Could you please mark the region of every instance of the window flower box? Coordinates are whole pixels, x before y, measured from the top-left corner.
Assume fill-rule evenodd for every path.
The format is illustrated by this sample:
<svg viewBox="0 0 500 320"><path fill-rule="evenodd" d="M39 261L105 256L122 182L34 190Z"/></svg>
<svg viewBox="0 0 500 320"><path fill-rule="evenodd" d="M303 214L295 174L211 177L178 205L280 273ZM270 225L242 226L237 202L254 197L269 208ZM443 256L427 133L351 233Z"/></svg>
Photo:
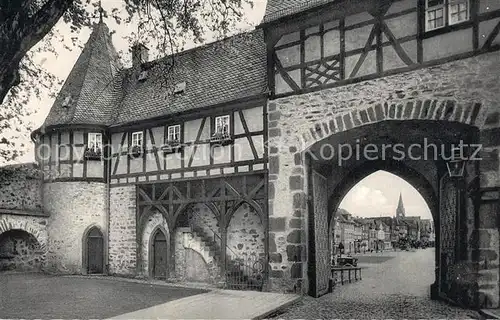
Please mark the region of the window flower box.
<svg viewBox="0 0 500 320"><path fill-rule="evenodd" d="M231 144L233 140L231 136L228 132L218 132L214 134L213 134L210 140L211 144L215 144L223 146L226 145Z"/></svg>
<svg viewBox="0 0 500 320"><path fill-rule="evenodd" d="M84 152L85 159L89 160L100 161L102 158L102 152L101 148L86 148L85 153Z"/></svg>
<svg viewBox="0 0 500 320"><path fill-rule="evenodd" d="M143 153L143 149L142 147L138 145L133 145L129 150L129 156L132 158L136 158L140 157Z"/></svg>
<svg viewBox="0 0 500 320"><path fill-rule="evenodd" d="M161 150L166 154L177 153L175 152L180 152L183 147L183 146L180 141L181 140L169 140L168 142L167 140L164 146L162 146Z"/></svg>

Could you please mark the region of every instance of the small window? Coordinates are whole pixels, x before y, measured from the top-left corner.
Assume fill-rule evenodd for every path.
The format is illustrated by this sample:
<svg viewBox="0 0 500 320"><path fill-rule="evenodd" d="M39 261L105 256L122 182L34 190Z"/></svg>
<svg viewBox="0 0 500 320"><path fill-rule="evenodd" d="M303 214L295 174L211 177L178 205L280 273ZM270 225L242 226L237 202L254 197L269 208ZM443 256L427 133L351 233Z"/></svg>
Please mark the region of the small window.
<svg viewBox="0 0 500 320"><path fill-rule="evenodd" d="M469 1L458 1L448 0L450 1L449 8L449 21L450 25L458 23L469 20Z"/></svg>
<svg viewBox="0 0 500 320"><path fill-rule="evenodd" d="M167 130L167 141L172 142L180 142L181 133L180 126L181 125L172 125L174 126L169 126Z"/></svg>
<svg viewBox="0 0 500 320"><path fill-rule="evenodd" d="M136 132L132 133L132 146L135 146L142 147L143 143L143 133L142 131L140 132Z"/></svg>
<svg viewBox="0 0 500 320"><path fill-rule="evenodd" d="M469 20L469 12L470 8L469 4L469 0L426 0L426 31L429 31L437 29Z"/></svg>
<svg viewBox="0 0 500 320"><path fill-rule="evenodd" d="M92 150L101 150L102 148L102 134L100 133L89 133L88 136L88 148Z"/></svg>
<svg viewBox="0 0 500 320"><path fill-rule="evenodd" d="M229 135L230 131L230 116L228 115L224 115L226 116L220 116L215 118L215 134L225 135Z"/></svg>

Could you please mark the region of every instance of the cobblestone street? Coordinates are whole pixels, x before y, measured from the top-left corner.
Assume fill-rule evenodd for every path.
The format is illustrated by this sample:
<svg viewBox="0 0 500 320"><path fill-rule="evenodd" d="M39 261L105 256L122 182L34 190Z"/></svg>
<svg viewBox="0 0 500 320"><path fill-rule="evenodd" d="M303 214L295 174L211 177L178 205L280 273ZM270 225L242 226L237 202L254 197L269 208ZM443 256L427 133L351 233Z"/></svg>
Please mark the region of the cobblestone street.
<svg viewBox="0 0 500 320"><path fill-rule="evenodd" d="M276 316L276 319L386 319L420 319L424 318L443 319L469 319L477 317L477 313L473 311L451 306L441 302L430 300L430 286L434 281L434 248L418 250L414 252L397 252L373 253L372 256L391 256L393 259L371 259L367 256L361 257L359 266L364 267L361 281L336 287L333 293L321 297L317 299L306 297L299 303L291 307L284 313Z"/></svg>

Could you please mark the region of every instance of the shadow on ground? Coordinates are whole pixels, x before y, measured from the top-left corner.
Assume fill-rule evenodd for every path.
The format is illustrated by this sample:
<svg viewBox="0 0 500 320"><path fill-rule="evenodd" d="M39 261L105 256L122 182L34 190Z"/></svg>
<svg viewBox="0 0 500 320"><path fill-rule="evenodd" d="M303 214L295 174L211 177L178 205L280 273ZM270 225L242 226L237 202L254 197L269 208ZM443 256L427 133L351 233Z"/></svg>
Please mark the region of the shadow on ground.
<svg viewBox="0 0 500 320"><path fill-rule="evenodd" d="M153 306L170 301L206 292L206 290L121 281L114 279L105 278L65 277L40 274L16 274L0 273L0 319L17 318L32 319L36 318L97 319L107 318Z"/></svg>

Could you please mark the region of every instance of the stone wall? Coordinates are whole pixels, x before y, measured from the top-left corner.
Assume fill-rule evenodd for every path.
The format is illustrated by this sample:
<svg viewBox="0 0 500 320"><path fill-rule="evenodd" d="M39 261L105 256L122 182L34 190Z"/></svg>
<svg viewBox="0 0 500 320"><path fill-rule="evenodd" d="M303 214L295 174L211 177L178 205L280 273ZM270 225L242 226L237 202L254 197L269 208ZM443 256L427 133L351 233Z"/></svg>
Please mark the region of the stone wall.
<svg viewBox="0 0 500 320"><path fill-rule="evenodd" d="M219 223L215 215L210 208L206 205L202 203L198 203L189 206L182 214L188 218L191 226L195 228L199 228L203 230L208 237L213 237L214 233L220 235Z"/></svg>
<svg viewBox="0 0 500 320"><path fill-rule="evenodd" d="M136 275L136 252L137 248L136 237L136 191L135 186L126 186L124 187L114 187L110 188L110 204L109 213L110 217L109 248L109 268L111 274L124 275L131 276Z"/></svg>
<svg viewBox="0 0 500 320"><path fill-rule="evenodd" d="M0 168L0 209L22 210L23 211L30 212L34 211L38 212L42 212L42 176L40 171L38 171L34 165L17 165L13 166L8 166Z"/></svg>
<svg viewBox="0 0 500 320"><path fill-rule="evenodd" d="M185 251L186 266L185 271L185 280L191 282L211 282L211 276L208 265L200 253L192 249L188 248Z"/></svg>
<svg viewBox="0 0 500 320"><path fill-rule="evenodd" d="M264 228L259 216L255 209L246 203L244 203L236 210L228 226L227 233L227 245L232 250L228 250L228 255L232 255L232 259L242 259L243 261L254 262L264 257L265 253L264 243L265 239Z"/></svg>
<svg viewBox="0 0 500 320"><path fill-rule="evenodd" d="M425 120L458 121L481 128L488 126L495 128L499 127L500 119L498 106L500 102L500 72L497 66L500 59L500 53L494 52L465 59L386 77L306 94L281 98L268 102L269 138L269 187L271 279L271 287L280 290L293 288L302 278L307 280L306 255L303 251L298 259L303 266L301 274L291 274L297 252L287 250L291 244L297 247L306 246L307 205L306 175L302 152L316 142L330 135L364 125L384 121L421 119ZM493 147L486 150L490 161L481 165L481 187L500 187L500 179L498 163L498 151ZM487 241L490 250L499 253L498 242ZM488 239L495 239L496 228L488 228ZM498 300L498 284L492 289ZM494 259L496 268L498 259L496 253Z"/></svg>
<svg viewBox="0 0 500 320"><path fill-rule="evenodd" d="M177 228L175 232L175 277L177 281L190 281L212 283L216 283L218 276L218 266L210 253L211 249L203 243L200 238L194 235L189 228Z"/></svg>
<svg viewBox="0 0 500 320"><path fill-rule="evenodd" d="M15 268L17 270L31 271L44 269L46 264L48 235L47 230L47 217L42 217L24 216L4 214L0 214L0 271L4 268L9 269Z"/></svg>
<svg viewBox="0 0 500 320"><path fill-rule="evenodd" d="M44 210L50 215L48 225L48 262L47 267L48 271L60 273L78 274L86 272L86 266L83 266L83 243L86 231L93 226L97 226L103 234L105 246L107 242L107 215L106 211L107 195L107 189L105 184L92 182L54 182L44 184L43 188L44 202Z"/></svg>

